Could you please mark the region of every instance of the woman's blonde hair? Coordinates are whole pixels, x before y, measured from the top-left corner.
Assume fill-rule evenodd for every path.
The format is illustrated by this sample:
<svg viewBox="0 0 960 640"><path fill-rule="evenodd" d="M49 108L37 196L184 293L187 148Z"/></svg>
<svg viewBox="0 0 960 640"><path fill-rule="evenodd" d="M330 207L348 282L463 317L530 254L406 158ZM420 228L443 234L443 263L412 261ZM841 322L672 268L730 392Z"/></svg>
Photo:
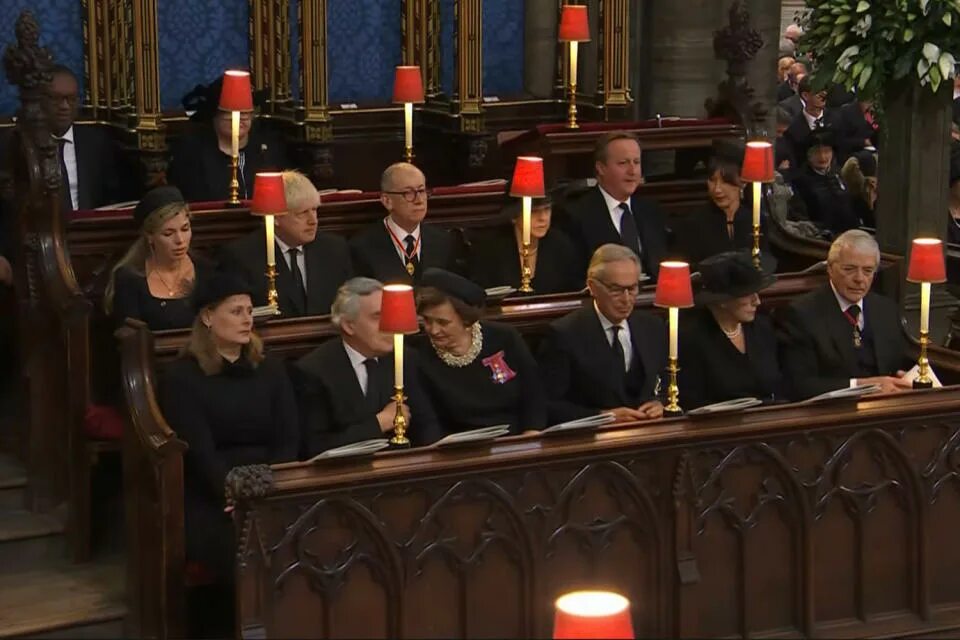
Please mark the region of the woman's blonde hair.
<svg viewBox="0 0 960 640"><path fill-rule="evenodd" d="M181 212L186 212L188 219L190 215L189 205L185 203L172 203L160 207L151 213L145 218L140 230L140 234L136 241L132 244L124 256L116 264L111 271L104 295L104 309L108 315L112 313L115 290L115 284L116 272L122 268L126 268L140 276L146 277L146 259L150 256L151 250L147 236L156 233L169 221Z"/></svg>
<svg viewBox="0 0 960 640"><path fill-rule="evenodd" d="M195 317L188 342L184 345L180 352L180 356L191 356L196 359L202 371L209 376L219 374L223 367L223 359L218 351L211 329L203 323L202 310ZM255 332L251 332L249 341L242 349L242 354L255 369L264 358L263 342ZM213 309L224 302L221 300L203 309Z"/></svg>

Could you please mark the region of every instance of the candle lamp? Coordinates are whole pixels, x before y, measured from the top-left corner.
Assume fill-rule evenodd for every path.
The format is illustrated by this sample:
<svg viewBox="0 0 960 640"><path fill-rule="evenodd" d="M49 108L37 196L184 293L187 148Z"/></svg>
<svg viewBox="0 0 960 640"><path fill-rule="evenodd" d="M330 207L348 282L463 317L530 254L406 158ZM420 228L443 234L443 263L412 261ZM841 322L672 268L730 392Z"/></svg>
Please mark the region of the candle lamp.
<svg viewBox="0 0 960 640"><path fill-rule="evenodd" d="M411 444L406 435L408 425L403 415L402 408L404 400L403 389L404 335L415 333L419 330L412 286L392 283L384 287L382 295L380 323L379 327L382 332L394 334L394 392L393 399L395 401L394 434L390 444L405 446Z"/></svg>
<svg viewBox="0 0 960 640"><path fill-rule="evenodd" d="M752 255L754 266L760 270L760 221L761 183L770 183L774 181L774 153L773 146L768 140L752 140L747 143L741 172L741 179L752 184L753 190L752 194L753 210L753 240Z"/></svg>
<svg viewBox="0 0 960 640"><path fill-rule="evenodd" d="M918 361L919 374L912 384L914 388L930 388L934 385L931 378L927 353L929 342L929 317L931 290L931 283L942 283L946 281L946 272L942 240L931 238L918 238L913 240L908 270L907 281L921 284L920 325L920 353Z"/></svg>
<svg viewBox="0 0 960 640"><path fill-rule="evenodd" d="M667 413L675 416L683 413L679 403L679 390L677 380L678 368L678 331L679 309L693 307L693 296L688 263L682 262L668 261L661 262L654 302L655 306L667 308L669 315L669 357L668 364L669 382L667 391L668 395L668 403L663 410Z"/></svg>
<svg viewBox="0 0 960 640"><path fill-rule="evenodd" d="M218 109L231 112L231 169L230 198L226 205L231 206L239 206L240 202L238 197L239 187L238 175L239 161L239 137L240 117L242 112L252 112L254 107L249 72L238 70L228 70L224 74Z"/></svg>
<svg viewBox="0 0 960 640"><path fill-rule="evenodd" d="M419 66L397 66L395 73L393 99L394 104L404 104L405 144L405 152L404 157L407 163L412 163L414 155L413 150L413 103L424 103L424 92L422 78Z"/></svg>
<svg viewBox="0 0 960 640"><path fill-rule="evenodd" d="M560 640L591 639L595 638L614 639L634 639L634 635L630 611L630 603L625 597L617 593L606 591L576 591L561 596L555 603L555 614L553 639Z"/></svg>
<svg viewBox="0 0 960 640"><path fill-rule="evenodd" d="M278 297L276 286L276 267L274 229L275 216L285 215L288 211L283 182L282 173L278 172L262 172L255 175L253 198L250 209L252 215L264 216L266 244L268 290L267 295L268 305L272 307L275 314L279 314Z"/></svg>
<svg viewBox="0 0 960 640"><path fill-rule="evenodd" d="M590 42L590 34L587 9L586 5L564 5L561 10L558 41L569 43L568 87L569 95L568 118L567 127L571 129L579 128L577 121L576 95L577 85L578 46L580 42Z"/></svg>
<svg viewBox="0 0 960 640"><path fill-rule="evenodd" d="M543 163L543 158L531 156L522 156L517 158L511 183L510 196L522 198L522 237L521 260L521 282L520 291L526 293L532 293L532 269L530 265L531 245L531 220L532 198L537 197L545 197L545 187Z"/></svg>

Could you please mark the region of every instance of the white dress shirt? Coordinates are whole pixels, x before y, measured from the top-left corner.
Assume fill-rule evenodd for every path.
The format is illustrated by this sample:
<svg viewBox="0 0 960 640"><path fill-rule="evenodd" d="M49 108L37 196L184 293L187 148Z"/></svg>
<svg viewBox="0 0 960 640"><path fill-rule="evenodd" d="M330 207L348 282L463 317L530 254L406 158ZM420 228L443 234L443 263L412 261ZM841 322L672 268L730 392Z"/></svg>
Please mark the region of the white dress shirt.
<svg viewBox="0 0 960 640"><path fill-rule="evenodd" d="M65 141L63 149L63 156L73 209L78 209L79 205L79 196L76 149L74 137L74 129L72 125L61 138Z"/></svg>
<svg viewBox="0 0 960 640"><path fill-rule="evenodd" d="M364 363L368 358L357 351L345 342L343 342L343 346L355 373L364 396L367 394L368 382L368 373L366 365Z"/></svg>
<svg viewBox="0 0 960 640"><path fill-rule="evenodd" d="M804 109L802 112L810 130L814 129L819 125L823 125L823 111L821 111L821 116L815 117L810 114Z"/></svg>
<svg viewBox="0 0 960 640"><path fill-rule="evenodd" d="M421 254L421 247L419 242L420 238L421 228L419 224L411 233L401 227L388 215L385 220L387 226L393 234L400 242L404 250L406 247L406 237L411 234L414 238L414 244L416 248L416 255L419 261ZM407 259L403 251L396 244L392 242L396 251L405 267L407 263Z"/></svg>
<svg viewBox="0 0 960 640"><path fill-rule="evenodd" d="M278 236L275 236L276 243L279 248L287 266L292 270L289 252L291 248L296 248L299 252L297 256L297 266L300 271L305 290L307 286L307 272L305 262L304 246L292 247L283 242Z"/></svg>
<svg viewBox="0 0 960 640"><path fill-rule="evenodd" d="M856 304L860 307L860 313L857 319L857 327L862 332L865 326L865 313L864 298L855 303L848 300L839 293L831 281L830 284L831 288L835 296L841 311L845 313L850 307ZM858 382L856 378L851 378L849 381L850 388L858 386Z"/></svg>
<svg viewBox="0 0 960 640"><path fill-rule="evenodd" d="M624 202L617 200L611 195L598 185L598 187L606 203L611 220L619 235L621 232L621 223L624 212L620 207L621 204L626 204L630 207L629 197L626 202Z"/></svg>
<svg viewBox="0 0 960 640"><path fill-rule="evenodd" d="M628 371L632 363L633 355L633 349L630 328L628 322L625 320L617 325L621 328L618 333L618 338L623 349L625 361L623 370ZM613 337L614 333L612 328L616 325L602 314L594 301L594 307L605 334L606 341L613 349Z"/></svg>

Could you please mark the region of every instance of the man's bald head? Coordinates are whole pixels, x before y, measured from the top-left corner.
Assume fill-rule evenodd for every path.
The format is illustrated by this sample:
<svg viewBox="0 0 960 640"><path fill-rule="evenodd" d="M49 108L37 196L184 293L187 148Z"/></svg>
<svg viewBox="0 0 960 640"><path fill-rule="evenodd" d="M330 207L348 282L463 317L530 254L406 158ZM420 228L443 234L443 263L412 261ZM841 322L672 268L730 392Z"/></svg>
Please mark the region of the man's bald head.
<svg viewBox="0 0 960 640"><path fill-rule="evenodd" d="M415 165L405 162L397 162L387 167L384 171L381 178L381 191L387 191L396 190L398 182L406 182L408 178L419 178L421 183L425 182L424 174Z"/></svg>
<svg viewBox="0 0 960 640"><path fill-rule="evenodd" d="M785 38L797 43L803 33L803 28L796 24L789 24L784 33Z"/></svg>
<svg viewBox="0 0 960 640"><path fill-rule="evenodd" d="M381 180L381 202L387 210L391 219L398 225L407 231L412 233L424 218L427 212L428 193L424 174L415 165L404 162L399 162L391 165L383 172Z"/></svg>

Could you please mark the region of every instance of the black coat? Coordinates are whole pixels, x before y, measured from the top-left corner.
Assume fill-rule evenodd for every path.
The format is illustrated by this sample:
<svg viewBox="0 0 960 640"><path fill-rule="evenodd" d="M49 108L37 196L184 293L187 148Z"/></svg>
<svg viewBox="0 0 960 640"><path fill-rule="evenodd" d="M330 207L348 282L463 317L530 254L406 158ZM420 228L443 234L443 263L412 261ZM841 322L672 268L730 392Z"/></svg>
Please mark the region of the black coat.
<svg viewBox="0 0 960 640"><path fill-rule="evenodd" d="M866 119L860 107L859 102L855 101L841 107L838 111L837 123L838 127L838 159L841 164L854 153L865 148L865 141L870 140L872 146L876 146L877 133L872 126Z"/></svg>
<svg viewBox="0 0 960 640"><path fill-rule="evenodd" d="M778 97L778 106L784 109L793 119L803 111L803 103L801 97L791 89L791 93L782 98Z"/></svg>
<svg viewBox="0 0 960 640"><path fill-rule="evenodd" d="M140 196L136 189L131 188L132 180L126 179L121 175L119 159L119 150L108 129L99 125L74 125L74 139L77 167L78 193L78 210L88 210Z"/></svg>
<svg viewBox="0 0 960 640"><path fill-rule="evenodd" d="M300 395L304 458L311 457L328 449L370 439L389 437L381 431L376 416L390 401L393 390L394 361L392 353L379 359L376 370L379 375L375 381L368 381L368 397L364 395L341 339L330 339L295 364L296 384ZM406 349L404 364L404 394L411 411L411 423L408 428L408 436L415 445L427 445L440 438L441 432L434 410L420 383L415 350ZM376 399L369 394L374 389L378 390Z"/></svg>
<svg viewBox="0 0 960 640"><path fill-rule="evenodd" d="M832 288L827 284L803 296L777 312L781 364L789 387L790 396L798 400L848 386L851 378L863 377L859 370L851 325L842 312ZM897 305L889 299L870 292L862 302L865 330L872 333L876 362L876 372L871 375L893 375L899 369L910 368Z"/></svg>
<svg viewBox="0 0 960 640"><path fill-rule="evenodd" d="M677 220L674 228L676 249L674 252L689 262L694 270L701 261L719 253L730 251L750 251L753 245L752 206L743 203L734 216L734 229L732 239L728 233L725 213L711 201L701 210L688 214ZM765 215L761 215L761 253L770 256L769 246L766 236L767 223Z"/></svg>
<svg viewBox="0 0 960 640"><path fill-rule="evenodd" d="M419 267L412 276L407 272L405 263L400 257L384 222L380 221L361 231L351 239L349 245L354 267L357 275L374 278L384 283L413 284L418 282L424 270L433 267L453 270L455 255L453 238L446 231L427 224L420 224L420 250Z"/></svg>
<svg viewBox="0 0 960 640"><path fill-rule="evenodd" d="M861 222L853 204L853 198L838 174L832 170L825 174L820 174L813 170L807 162L794 175L792 185L796 196L801 198L809 219L824 228L832 231L837 234L860 226Z"/></svg>
<svg viewBox="0 0 960 640"><path fill-rule="evenodd" d="M307 300L305 309L298 297L293 295L293 276L278 244L275 250L277 274L276 280L279 308L285 317L328 314L339 286L354 275L346 242L338 236L318 231L315 240L303 247L306 275ZM220 258L224 266L239 271L253 286L255 295L254 304L263 305L267 303L268 281L266 275L266 244L264 228L259 229L233 241L223 247Z"/></svg>
<svg viewBox="0 0 960 640"><path fill-rule="evenodd" d="M632 394L627 391L627 384L621 384L616 369L615 355L594 307L590 305L551 323L541 344L539 360L547 396L550 421L556 423L597 414L603 410L625 406L636 408L644 402L656 399L661 374L667 365L667 331L662 319L636 310L628 319L635 358L639 358L642 367L633 367L625 375L642 375L641 380L633 380L629 386L639 391Z"/></svg>
<svg viewBox="0 0 960 640"><path fill-rule="evenodd" d="M777 86L777 101L781 103L793 96L799 97L794 88L786 80Z"/></svg>
<svg viewBox="0 0 960 640"><path fill-rule="evenodd" d="M145 322L152 331L185 328L190 328L196 315L192 294L182 298L164 299L155 297L150 292L146 277L126 268L120 268L115 273L113 306L112 314L117 324L122 324L126 318L134 318ZM194 290L213 273L213 265L208 260L193 256L195 273Z"/></svg>
<svg viewBox="0 0 960 640"><path fill-rule="evenodd" d="M579 249L580 257L580 271L584 274L594 251L602 245L607 243L622 244L621 237L614 225L602 193L598 186L589 190L578 200L568 205L565 216L560 216L560 222L567 234ZM668 234L664 216L659 205L654 200L633 195L630 204L641 244L643 272L656 281L660 262L666 259L668 248Z"/></svg>
<svg viewBox="0 0 960 640"><path fill-rule="evenodd" d="M806 162L807 152L811 131L805 115L802 110L797 113L784 133L783 137L788 147L792 166L796 169ZM821 120L823 126L832 130L835 136L839 135L840 127L839 116L835 110L825 108Z"/></svg>
<svg viewBox="0 0 960 640"><path fill-rule="evenodd" d="M703 309L692 313L680 332L680 364L679 383L681 404L687 410L710 404L745 397L754 397L769 402L785 399L777 350L776 336L771 319L758 314L754 321L743 325L746 352L741 354L722 331L709 310Z"/></svg>
<svg viewBox="0 0 960 640"><path fill-rule="evenodd" d="M521 282L520 253L513 225L495 229L475 241L471 247L468 270L471 279L485 288L507 285L519 288ZM545 294L575 291L582 289L585 281L585 274L579 270L579 256L575 247L568 237L560 229L552 228L537 244L536 267L532 283L535 294Z"/></svg>

